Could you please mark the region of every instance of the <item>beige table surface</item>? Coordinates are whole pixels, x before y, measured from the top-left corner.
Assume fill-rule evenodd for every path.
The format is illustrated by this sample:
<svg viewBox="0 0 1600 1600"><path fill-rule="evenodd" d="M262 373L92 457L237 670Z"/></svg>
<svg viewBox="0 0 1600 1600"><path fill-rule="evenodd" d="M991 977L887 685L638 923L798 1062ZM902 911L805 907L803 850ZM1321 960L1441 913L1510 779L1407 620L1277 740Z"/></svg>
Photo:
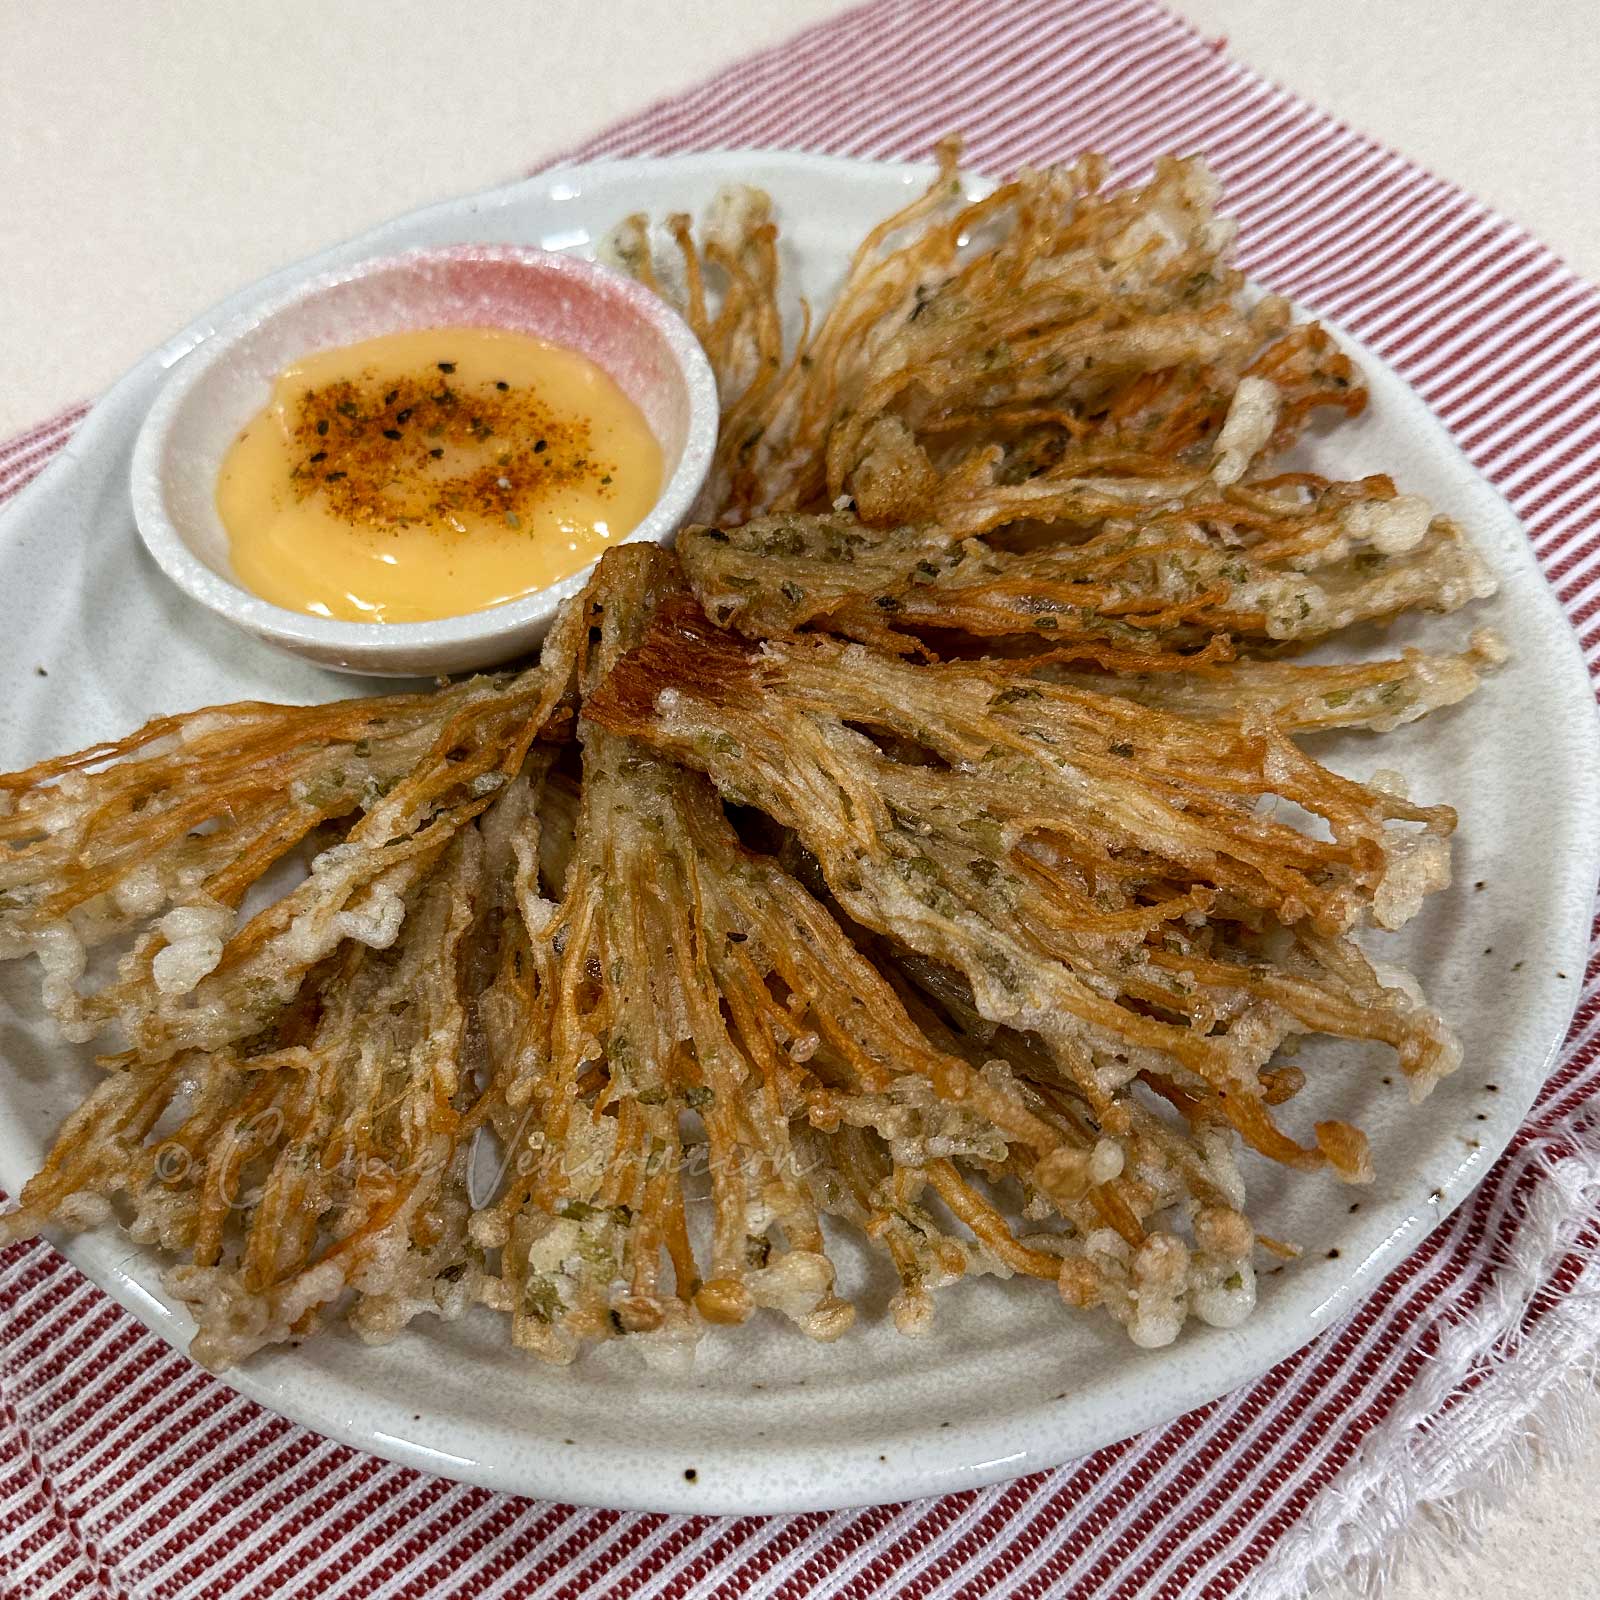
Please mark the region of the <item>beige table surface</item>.
<svg viewBox="0 0 1600 1600"><path fill-rule="evenodd" d="M835 0L546 0L455 5L439 0L80 0L65 6L0 2L0 439L72 401L94 395L154 344L224 295L271 269L419 204L498 181L656 97L691 84L728 60L845 8ZM1181 0L1176 8L1258 70L1464 186L1525 225L1590 277L1600 277L1600 33L1589 0ZM1482 1548L1433 1575L1409 1570L1389 1591L1389 1600L1449 1594L1456 1600L1577 1600L1600 1595L1600 1450L1576 1466L1546 1471L1487 1527Z"/></svg>

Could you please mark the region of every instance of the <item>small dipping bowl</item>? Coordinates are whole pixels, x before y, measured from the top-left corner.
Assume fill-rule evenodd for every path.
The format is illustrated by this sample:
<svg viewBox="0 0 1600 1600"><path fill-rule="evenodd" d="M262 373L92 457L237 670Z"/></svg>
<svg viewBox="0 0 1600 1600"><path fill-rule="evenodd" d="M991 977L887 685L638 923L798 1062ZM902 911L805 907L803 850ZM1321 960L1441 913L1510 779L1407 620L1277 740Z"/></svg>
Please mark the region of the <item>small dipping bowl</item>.
<svg viewBox="0 0 1600 1600"><path fill-rule="evenodd" d="M461 246L413 251L319 275L218 331L176 365L137 437L132 464L132 505L143 542L165 574L189 597L262 640L330 668L370 675L411 676L463 671L512 659L539 644L561 603L583 588L593 565L530 595L494 607L431 621L393 624L331 620L281 607L242 587L232 568L228 536L215 504L222 459L244 426L263 408L282 369L317 351L392 333L449 326L502 328L575 351L606 372L640 411L662 450L664 484L652 509L620 542L670 542L687 516L708 472L717 436L719 405L715 379L697 340L682 319L654 293L617 272L577 257L519 246Z"/></svg>

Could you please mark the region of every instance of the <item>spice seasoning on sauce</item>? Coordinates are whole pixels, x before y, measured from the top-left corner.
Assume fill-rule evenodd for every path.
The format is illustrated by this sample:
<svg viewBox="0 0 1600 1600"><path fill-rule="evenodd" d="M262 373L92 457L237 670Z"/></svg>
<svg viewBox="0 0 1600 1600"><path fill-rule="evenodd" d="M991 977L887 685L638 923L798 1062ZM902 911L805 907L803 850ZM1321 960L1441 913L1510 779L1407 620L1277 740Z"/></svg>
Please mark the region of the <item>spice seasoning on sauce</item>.
<svg viewBox="0 0 1600 1600"><path fill-rule="evenodd" d="M640 414L605 373L574 352L505 330L456 328L391 335L309 357L279 375L270 404L242 432L224 460L216 494L237 574L249 588L281 606L349 620L412 621L459 614L519 598L581 569L640 522L656 500L662 477L660 449Z"/></svg>

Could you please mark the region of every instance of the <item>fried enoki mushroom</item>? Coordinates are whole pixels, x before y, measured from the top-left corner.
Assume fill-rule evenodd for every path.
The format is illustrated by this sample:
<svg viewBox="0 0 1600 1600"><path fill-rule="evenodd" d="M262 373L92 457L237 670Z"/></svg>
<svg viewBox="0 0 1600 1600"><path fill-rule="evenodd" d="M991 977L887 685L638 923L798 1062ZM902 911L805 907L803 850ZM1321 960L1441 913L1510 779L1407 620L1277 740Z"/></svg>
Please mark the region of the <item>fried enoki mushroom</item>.
<svg viewBox="0 0 1600 1600"><path fill-rule="evenodd" d="M48 1224L81 1229L124 1207L132 1236L181 1259L166 1276L169 1288L189 1303L199 1326L192 1353L209 1366L227 1367L261 1346L314 1332L323 1309L352 1294L349 1319L365 1333L388 1333L421 1309L459 1315L470 1291L466 1180L475 1086L468 1043L473 1002L470 953L479 910L506 867L506 857L470 821L452 830L428 870L407 892L394 935L379 942L349 933L312 965L270 1025L226 1047L164 1051L118 1062L63 1127L42 1170L24 1188L19 1209L0 1219L0 1238L22 1238ZM527 771L499 786L488 813L531 814L544 762L535 757Z"/></svg>
<svg viewBox="0 0 1600 1600"><path fill-rule="evenodd" d="M575 617L553 628L541 665L517 675L472 680L431 695L360 699L311 708L240 705L156 720L137 734L0 779L9 803L0 825L7 903L0 915L0 955L38 955L46 1004L66 1034L82 1041L114 1028L124 1045L0 1226L0 1238L22 1238L44 1226L87 1227L124 1207L132 1234L182 1258L167 1280L197 1316L196 1358L224 1367L263 1345L313 1331L322 1308L351 1294L350 1319L366 1331L390 1331L423 1306L455 1315L466 1305L467 1142L476 1087L468 1067L476 906L506 869L507 850L487 848L477 823L499 813L529 816L549 758L533 742L560 720L578 646ZM301 882L239 924L245 892L304 842L321 844ZM107 984L81 993L89 950L132 939Z"/></svg>
<svg viewBox="0 0 1600 1600"><path fill-rule="evenodd" d="M1397 657L1365 661L1311 664L1292 662L1243 660L1215 667L1184 657L1182 670L1133 673L1111 678L1102 673L1076 672L1048 663L1036 669L1045 680L1118 695L1194 718L1236 721L1248 718L1269 719L1284 733L1305 733L1355 728L1386 732L1468 698L1480 685L1482 674L1499 666L1506 658L1505 646L1493 629L1475 629L1464 651L1446 654L1407 648Z"/></svg>
<svg viewBox="0 0 1600 1600"><path fill-rule="evenodd" d="M1368 499L1365 485L1294 484L1289 494L1235 488L1212 500L1102 518L1091 537L1010 551L975 537L955 542L944 525L912 526L880 534L848 514L762 518L729 530L712 526L684 530L680 549L696 593L714 620L755 638L779 637L807 628L830 630L901 653L936 654L944 636L1029 642L1040 653L1071 648L1113 670L1141 671L1162 663L1202 665L1288 644L1313 642L1363 621L1386 621L1406 611L1452 611L1494 592L1488 571L1454 524L1421 511L1385 483Z"/></svg>
<svg viewBox="0 0 1600 1600"><path fill-rule="evenodd" d="M1024 172L986 195L971 199L957 170L958 144L946 141L929 190L866 236L826 317L784 353L771 203L759 190L729 190L711 208L697 243L686 216L672 216L659 251L643 216L630 217L608 243L611 258L675 302L710 352L724 393L724 429L702 507L707 518L729 526L767 512L821 510L850 493L867 521L886 524L930 517L959 499L960 465L976 456L995 459L1002 482L1049 472L1056 479L1156 474L1228 440L1229 410L1240 387L1274 397L1260 442L1283 450L1319 407L1357 413L1366 401L1357 373L1319 327L1290 328L1286 303L1270 297L1251 303L1229 257L1234 227L1215 216L1216 185L1199 160L1163 159L1144 187L1107 194L1100 160Z"/></svg>
<svg viewBox="0 0 1600 1600"><path fill-rule="evenodd" d="M472 679L434 694L347 700L313 708L241 704L156 719L132 735L0 777L0 960L34 953L44 971L44 1002L68 1038L85 1042L115 1022L140 1058L159 1059L189 1048L219 1048L267 1024L315 964L350 938L382 949L397 936L407 896L440 858L459 829L483 812L520 768L533 740L562 705L576 643L557 628L540 664L514 676ZM245 893L279 862L332 827L302 884L241 921ZM82 993L89 954L136 934L108 982Z"/></svg>
<svg viewBox="0 0 1600 1600"><path fill-rule="evenodd" d="M1187 1140L1108 1140L1076 1093L1057 1085L1054 1099L1015 1080L1001 1054L975 1055L929 1035L833 916L775 860L740 841L707 779L586 718L579 723L583 781L555 902L520 894L526 908L482 1005L496 1078L489 1099L511 1177L470 1225L474 1241L499 1255L499 1278L483 1297L512 1316L515 1341L550 1359L569 1360L585 1340L642 1332L668 1342L691 1339L698 1323L740 1324L762 1305L782 1312L813 1338L834 1338L851 1324L854 1309L837 1296L820 1214L848 1216L889 1253L902 1284L894 1315L908 1329L927 1324L932 1290L977 1270L1067 1279L1078 1302L1105 1301L1149 1339L1166 1335L1154 1288L1141 1288L1141 1251L1191 1264L1158 1297L1162 1315L1228 1316L1243 1304L1249 1229L1230 1207L1231 1168ZM586 600L590 652L581 675L585 693L645 634L654 605L684 602L676 562L651 549L610 552ZM1022 1186L1033 1207L1034 1233L1020 1239L985 1187L1003 1173ZM692 1149L710 1189L710 1231L696 1240L684 1181Z"/></svg>
<svg viewBox="0 0 1600 1600"><path fill-rule="evenodd" d="M1387 790L1341 778L1314 762L1267 720L1206 725L1082 689L1018 682L981 664L917 666L824 638L772 643L757 653L713 627L696 607L666 606L649 634L587 703L588 717L706 771L727 799L760 808L791 829L817 860L832 893L852 919L961 974L985 1019L1037 1035L1106 1131L1125 1132L1124 1093L1135 1078L1197 1117L1231 1123L1256 1150L1301 1169L1327 1164L1349 1180L1371 1175L1363 1136L1343 1123L1319 1123L1312 1146L1297 1144L1267 1115L1263 1074L1283 1041L1306 1032L1380 1041L1391 1046L1419 1094L1456 1064L1460 1051L1441 1018L1406 989L1384 987L1348 935L1364 922L1399 928L1448 877L1449 807L1420 807ZM1327 824L1325 841L1262 811L1267 801L1287 801Z"/></svg>

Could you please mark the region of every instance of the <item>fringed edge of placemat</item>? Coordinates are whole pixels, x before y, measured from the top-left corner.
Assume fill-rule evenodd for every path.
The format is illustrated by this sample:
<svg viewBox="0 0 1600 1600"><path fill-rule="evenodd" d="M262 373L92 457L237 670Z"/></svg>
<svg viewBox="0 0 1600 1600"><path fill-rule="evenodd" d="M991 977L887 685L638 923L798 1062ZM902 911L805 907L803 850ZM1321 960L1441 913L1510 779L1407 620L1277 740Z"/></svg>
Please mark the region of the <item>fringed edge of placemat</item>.
<svg viewBox="0 0 1600 1600"><path fill-rule="evenodd" d="M1549 1130L1530 1142L1515 1158L1540 1171L1527 1211L1500 1248L1505 1262L1486 1300L1442 1330L1438 1348L1411 1392L1367 1439L1306 1515L1245 1582L1240 1600L1297 1600L1322 1592L1378 1600L1401 1568L1444 1575L1452 1558L1474 1553L1539 1472L1570 1464L1592 1446L1600 1408L1600 1262L1591 1242L1600 1208L1600 1096L1588 1097L1565 1130ZM1581 1260L1572 1282L1561 1282L1565 1266Z"/></svg>

